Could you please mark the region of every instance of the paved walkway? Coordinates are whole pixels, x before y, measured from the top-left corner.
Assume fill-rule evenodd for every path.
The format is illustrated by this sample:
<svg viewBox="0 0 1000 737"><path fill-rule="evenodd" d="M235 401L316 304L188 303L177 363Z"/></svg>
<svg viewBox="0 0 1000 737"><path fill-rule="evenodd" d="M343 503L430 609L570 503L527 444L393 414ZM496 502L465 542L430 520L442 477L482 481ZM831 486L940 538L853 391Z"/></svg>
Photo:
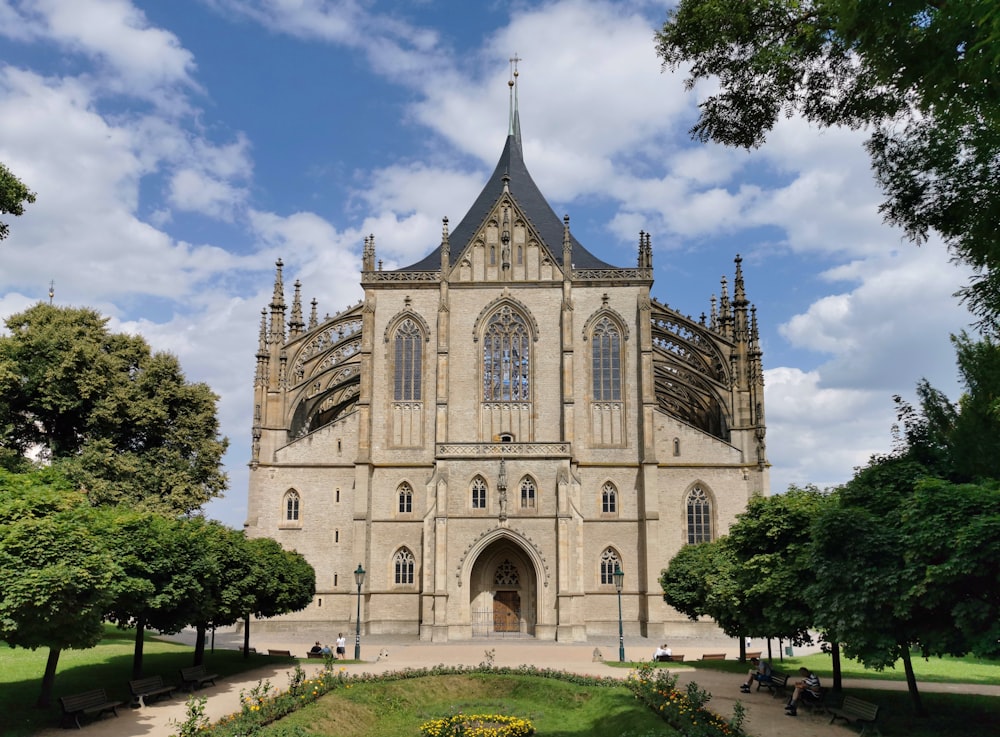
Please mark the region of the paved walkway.
<svg viewBox="0 0 1000 737"><path fill-rule="evenodd" d="M611 667L594 659L595 647L606 660L618 660L618 643L565 644L527 640L489 640L455 643L427 643L411 639L373 636L362 638L362 663L344 665L348 673L378 673L406 668L432 667L437 664L476 666L484 661L488 650L494 651L494 666L532 665L542 668L554 668L587 675L626 677L628 670ZM758 737L849 737L857 732L839 724L830 726L826 719L799 712L798 718L785 717L781 701L763 693L739 694L739 679L732 674L690 668L679 664L674 669L681 685L693 679L714 695L708 708L728 718L738 698L748 709L747 731ZM121 709L119 718L107 718L85 725L83 732L102 737L169 737L177 732L175 723L185 719L185 699L177 697L138 709ZM207 697L206 714L213 721L240 710L239 692L253 688L261 680L268 680L277 687L286 688L295 666L269 663L261 656L262 666L235 677L219 679L218 685L196 692ZM729 659L738 656L739 641L724 639L692 639L670 641L673 651L693 660L706 653L725 653ZM302 636L270 634L250 640L259 653L271 648L288 650L302 657L315 640L315 635ZM644 638L629 639L625 646L626 661L648 660L657 644ZM1000 696L1000 687L982 687L921 683L922 690L989 693ZM905 682L845 681L844 687L883 688L905 690ZM235 633L216 633L215 648L239 648L243 637ZM323 668L320 660L300 662L309 677ZM63 729L47 729L37 733L38 737L67 737ZM174 639L193 643L193 633L187 632ZM348 657L353 656L354 636L348 637ZM811 651L797 648L796 654Z"/></svg>

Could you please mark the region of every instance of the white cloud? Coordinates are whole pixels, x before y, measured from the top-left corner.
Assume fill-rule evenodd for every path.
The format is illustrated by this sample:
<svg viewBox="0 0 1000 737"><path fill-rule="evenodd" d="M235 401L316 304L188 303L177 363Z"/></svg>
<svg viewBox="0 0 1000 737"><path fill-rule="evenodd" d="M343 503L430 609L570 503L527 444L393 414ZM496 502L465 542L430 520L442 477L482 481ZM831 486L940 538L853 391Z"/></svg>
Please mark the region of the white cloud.
<svg viewBox="0 0 1000 737"><path fill-rule="evenodd" d="M50 39L68 51L84 54L98 61L99 83L110 89L153 101L165 106L176 106L179 98L170 90L175 85L196 89L192 76L195 69L193 54L183 47L173 33L150 25L144 13L127 0L23 0L4 7L7 23L0 26L19 39Z"/></svg>
<svg viewBox="0 0 1000 737"><path fill-rule="evenodd" d="M179 209L192 212L199 212L208 216L228 221L232 221L234 209L245 200L246 191L194 169L182 168L174 173L170 181L169 200L172 205Z"/></svg>

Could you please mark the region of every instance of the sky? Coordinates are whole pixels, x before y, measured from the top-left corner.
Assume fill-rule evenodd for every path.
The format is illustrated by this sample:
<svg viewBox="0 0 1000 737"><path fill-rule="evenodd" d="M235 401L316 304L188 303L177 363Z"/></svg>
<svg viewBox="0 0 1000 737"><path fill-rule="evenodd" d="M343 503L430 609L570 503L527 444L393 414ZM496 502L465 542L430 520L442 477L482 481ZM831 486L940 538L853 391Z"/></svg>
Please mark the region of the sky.
<svg viewBox="0 0 1000 737"><path fill-rule="evenodd" d="M56 305L92 307L109 317L112 330L142 334L154 348L178 355L188 380L206 382L218 395L230 490L206 506L206 514L238 529L245 520L254 372L260 312L270 301L276 259L283 259L286 289L301 279L304 302L317 298L321 317L359 301L363 238L372 233L385 269L414 263L439 245L443 216L456 225L471 206L501 154L507 132L509 59L518 55L520 116L525 163L540 189L587 249L612 265L635 266L640 230L652 234L655 297L684 314L700 316L741 254L748 297L757 307L765 371L767 438L772 493L808 483L824 488L846 482L871 455L891 450L895 393L913 401L915 383L924 378L956 400L960 391L949 335L970 327L971 317L952 295L970 276L935 238L918 248L883 220L864 145L866 132L816 128L795 117L781 120L763 147L751 152L695 142L688 135L708 86L685 91L683 70L665 73L655 53L654 31L665 21L670 2L397 0L0 0L0 159L38 195L0 246L0 318L47 299L52 285Z"/></svg>

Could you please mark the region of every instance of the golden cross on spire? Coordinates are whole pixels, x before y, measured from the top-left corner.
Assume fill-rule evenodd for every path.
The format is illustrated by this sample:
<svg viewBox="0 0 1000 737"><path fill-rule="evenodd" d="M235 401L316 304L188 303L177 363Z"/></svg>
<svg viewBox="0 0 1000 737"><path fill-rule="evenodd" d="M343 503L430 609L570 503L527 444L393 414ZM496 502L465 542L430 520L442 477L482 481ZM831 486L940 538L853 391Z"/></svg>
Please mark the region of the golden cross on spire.
<svg viewBox="0 0 1000 737"><path fill-rule="evenodd" d="M517 54L517 52L515 52L514 56L508 59L511 65L511 79L509 83L512 87L514 85L515 81L518 76L518 71L517 66L518 62L522 60Z"/></svg>

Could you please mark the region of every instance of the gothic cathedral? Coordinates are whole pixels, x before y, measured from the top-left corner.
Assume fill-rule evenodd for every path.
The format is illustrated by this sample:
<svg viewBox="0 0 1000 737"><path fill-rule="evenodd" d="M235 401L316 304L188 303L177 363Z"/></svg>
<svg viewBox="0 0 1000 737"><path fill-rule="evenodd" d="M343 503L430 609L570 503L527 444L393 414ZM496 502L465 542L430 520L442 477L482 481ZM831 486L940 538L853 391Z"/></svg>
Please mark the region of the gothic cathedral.
<svg viewBox="0 0 1000 737"><path fill-rule="evenodd" d="M314 300L306 323L297 281L288 318L279 260L270 309L263 310L256 363L247 534L271 537L306 556L317 572L314 602L304 610L254 627L354 629L357 605L362 633L415 635L433 641L516 636L578 643L618 632L618 569L625 633L657 638L695 632L699 627L663 603L658 575L681 546L722 535L753 494L768 494L762 365L755 311L748 302L738 256L730 298L725 278L708 314L695 321L653 298L651 236L640 232L636 267L616 267L598 259L574 238L568 217L558 218L535 185L523 161L517 107L513 103L507 141L491 178L456 229L444 221L440 246L412 266L389 271L376 266L375 238L365 239L362 264L363 302L320 321ZM355 567L366 571L359 603Z"/></svg>

